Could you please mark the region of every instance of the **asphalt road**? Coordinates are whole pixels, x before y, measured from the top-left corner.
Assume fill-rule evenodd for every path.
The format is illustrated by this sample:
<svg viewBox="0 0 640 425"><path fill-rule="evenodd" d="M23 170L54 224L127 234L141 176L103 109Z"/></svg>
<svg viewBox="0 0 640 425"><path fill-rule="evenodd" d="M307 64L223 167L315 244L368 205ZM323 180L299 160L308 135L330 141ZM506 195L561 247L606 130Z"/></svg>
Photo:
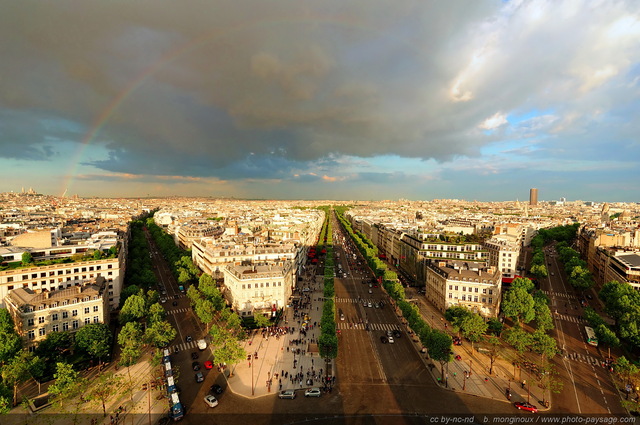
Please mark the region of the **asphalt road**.
<svg viewBox="0 0 640 425"><path fill-rule="evenodd" d="M600 348L587 344L585 331L586 321L582 319L583 309L580 303L582 295L570 286L555 252L551 247L545 251L545 259L549 272L548 278L541 279L541 288L551 299L551 309L556 327L554 335L558 341L558 345L563 351L563 355L556 356L553 360L560 377L564 384L563 390L553 396L554 413L609 414L625 414L626 410L622 407L618 393L607 370L600 365L602 361L607 355L606 351L602 352Z"/></svg>

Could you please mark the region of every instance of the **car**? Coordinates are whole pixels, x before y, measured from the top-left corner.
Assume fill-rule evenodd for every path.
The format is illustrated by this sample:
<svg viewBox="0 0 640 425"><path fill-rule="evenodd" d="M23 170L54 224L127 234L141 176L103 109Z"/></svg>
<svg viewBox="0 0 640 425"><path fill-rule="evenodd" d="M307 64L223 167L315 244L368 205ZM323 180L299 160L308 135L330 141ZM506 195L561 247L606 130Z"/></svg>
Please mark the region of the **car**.
<svg viewBox="0 0 640 425"><path fill-rule="evenodd" d="M369 289L368 292L370 294L374 293L373 292L372 289Z"/></svg>
<svg viewBox="0 0 640 425"><path fill-rule="evenodd" d="M373 287L372 283L369 283L369 287L372 288Z"/></svg>
<svg viewBox="0 0 640 425"><path fill-rule="evenodd" d="M381 343L385 344L389 342L387 337L384 335L383 335L380 337Z"/></svg>
<svg viewBox="0 0 640 425"><path fill-rule="evenodd" d="M526 402L515 402L514 405L518 410L523 410L535 413L535 412L539 412L536 406Z"/></svg>
<svg viewBox="0 0 640 425"><path fill-rule="evenodd" d="M208 360L209 361L205 361L204 364L205 369L207 369L208 370L213 368L213 362Z"/></svg>
<svg viewBox="0 0 640 425"><path fill-rule="evenodd" d="M386 335L389 337L392 337L393 335L392 331L391 330L387 330L389 331L386 331Z"/></svg>
<svg viewBox="0 0 640 425"><path fill-rule="evenodd" d="M220 394L223 392L223 388L219 385L215 384L211 386L210 391L212 393L216 394Z"/></svg>
<svg viewBox="0 0 640 425"><path fill-rule="evenodd" d="M392 336L389 336L388 339L389 343L392 344L395 342Z"/></svg>
<svg viewBox="0 0 640 425"><path fill-rule="evenodd" d="M192 367L194 371L196 371L200 370L200 366L199 362L195 361L193 362L192 363Z"/></svg>
<svg viewBox="0 0 640 425"><path fill-rule="evenodd" d="M173 306L177 306L178 305L177 301L173 301L172 304Z"/></svg>
<svg viewBox="0 0 640 425"><path fill-rule="evenodd" d="M295 390L283 390L285 391L281 391L278 395L279 398L284 399L294 399L296 398L296 394Z"/></svg>
<svg viewBox="0 0 640 425"><path fill-rule="evenodd" d="M197 372L195 375L195 379L197 383L200 383L204 381L204 374L203 376L202 372Z"/></svg>
<svg viewBox="0 0 640 425"><path fill-rule="evenodd" d="M162 303L166 303L167 299L165 297L161 297L163 298L160 298L160 302Z"/></svg>
<svg viewBox="0 0 640 425"><path fill-rule="evenodd" d="M212 395L206 395L204 398L205 403L210 407L216 407L218 404L218 400Z"/></svg>
<svg viewBox="0 0 640 425"><path fill-rule="evenodd" d="M369 308L372 308L372 303L370 302L368 302L367 305Z"/></svg>
<svg viewBox="0 0 640 425"><path fill-rule="evenodd" d="M199 354L196 352L192 352L191 355L191 359L194 360L195 360L199 358Z"/></svg>
<svg viewBox="0 0 640 425"><path fill-rule="evenodd" d="M312 387L314 388L307 389L304 393L304 396L307 397L319 397L321 396L321 392L320 388L316 387Z"/></svg>
<svg viewBox="0 0 640 425"><path fill-rule="evenodd" d="M186 341L187 342L191 342L192 340L192 338L189 334L188 337L187 335L185 339Z"/></svg>
<svg viewBox="0 0 640 425"><path fill-rule="evenodd" d="M398 329L394 329L396 330L393 330L393 336L396 338L400 338L402 334L401 333Z"/></svg>

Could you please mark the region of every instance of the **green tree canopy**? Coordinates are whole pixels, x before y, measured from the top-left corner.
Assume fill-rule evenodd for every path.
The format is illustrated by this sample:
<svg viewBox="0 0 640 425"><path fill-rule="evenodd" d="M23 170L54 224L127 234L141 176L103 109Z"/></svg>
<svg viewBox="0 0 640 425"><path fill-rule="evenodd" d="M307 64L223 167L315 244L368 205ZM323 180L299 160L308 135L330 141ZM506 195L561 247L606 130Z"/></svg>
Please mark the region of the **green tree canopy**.
<svg viewBox="0 0 640 425"><path fill-rule="evenodd" d="M77 347L83 350L93 358L102 359L106 357L110 353L112 338L112 334L108 325L102 323L86 324L75 333L75 342Z"/></svg>
<svg viewBox="0 0 640 425"><path fill-rule="evenodd" d="M519 277L521 278L516 278L512 281L511 288L511 289L518 288L522 288L528 293L532 293L535 289L535 287L534 283L529 279L527 278L523 278Z"/></svg>
<svg viewBox="0 0 640 425"><path fill-rule="evenodd" d="M534 319L535 315L534 304L533 298L524 287L516 286L507 291L504 295L502 306L502 310L505 315L513 320L517 323L527 323Z"/></svg>
<svg viewBox="0 0 640 425"><path fill-rule="evenodd" d="M30 252L26 251L22 253L22 265L25 266L26 266L33 263L33 260L32 255Z"/></svg>
<svg viewBox="0 0 640 425"><path fill-rule="evenodd" d="M168 345L175 337L177 333L173 326L169 322L162 320L156 321L146 328L144 335L144 339L147 344L153 345L157 347L163 347Z"/></svg>
<svg viewBox="0 0 640 425"><path fill-rule="evenodd" d="M119 316L119 320L121 324L123 324L134 321L140 319L146 315L146 300L144 296L135 294L128 297L120 311Z"/></svg>

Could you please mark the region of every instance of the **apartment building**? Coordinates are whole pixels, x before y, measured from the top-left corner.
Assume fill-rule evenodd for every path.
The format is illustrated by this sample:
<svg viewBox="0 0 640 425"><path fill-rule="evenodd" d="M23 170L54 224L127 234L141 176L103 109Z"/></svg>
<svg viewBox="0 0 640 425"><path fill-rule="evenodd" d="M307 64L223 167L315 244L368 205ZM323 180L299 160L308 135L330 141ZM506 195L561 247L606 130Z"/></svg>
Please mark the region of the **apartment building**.
<svg viewBox="0 0 640 425"><path fill-rule="evenodd" d="M29 289L35 293L56 291L82 284L97 277L104 277L107 285L107 299L112 308L117 308L125 274L126 249L119 249L117 256L112 258L81 260L75 261L71 260L76 255L80 256L88 251L88 246L63 246L33 251L29 249L13 247L0 247L0 254L6 263L15 262L26 251L31 252L35 259L44 260L62 260L66 259L70 261L38 266L11 268L0 272L0 308L5 306L4 298L12 291L20 288Z"/></svg>
<svg viewBox="0 0 640 425"><path fill-rule="evenodd" d="M500 235L485 241L484 245L488 252L488 264L497 268L504 275L514 276L518 270L518 262L520 254L520 246L517 237L509 235Z"/></svg>
<svg viewBox="0 0 640 425"><path fill-rule="evenodd" d="M192 222L181 225L178 231L177 236L178 245L183 249L187 250L191 249L194 241L207 237L219 237L224 233L225 229L217 224L205 221L206 222Z"/></svg>
<svg viewBox="0 0 640 425"><path fill-rule="evenodd" d="M228 265L223 268L225 290L224 295L228 302L236 312L242 316L250 316L255 313L270 314L274 315L277 310L285 307L292 294L295 278L294 268L292 260L278 263L262 264L245 266L239 265Z"/></svg>
<svg viewBox="0 0 640 425"><path fill-rule="evenodd" d="M27 287L21 287L11 290L5 298L5 304L14 321L17 333L23 338L23 346L32 351L50 332L75 331L86 324L95 323L107 323L109 319L109 301L106 295L108 289L107 280L101 275L80 284L62 289L35 291Z"/></svg>
<svg viewBox="0 0 640 425"><path fill-rule="evenodd" d="M501 273L496 267L484 267L476 263L457 261L442 261L430 260L425 262L426 274L426 296L439 310L443 312L450 307L457 305L464 306L486 318L498 316L501 298Z"/></svg>

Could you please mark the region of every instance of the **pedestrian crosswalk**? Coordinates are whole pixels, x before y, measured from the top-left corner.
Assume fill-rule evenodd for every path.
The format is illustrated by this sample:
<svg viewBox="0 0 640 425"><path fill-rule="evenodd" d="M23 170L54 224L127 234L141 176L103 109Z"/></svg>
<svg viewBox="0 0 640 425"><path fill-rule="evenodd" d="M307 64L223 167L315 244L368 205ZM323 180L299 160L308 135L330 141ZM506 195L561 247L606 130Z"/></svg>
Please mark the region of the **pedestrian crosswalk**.
<svg viewBox="0 0 640 425"><path fill-rule="evenodd" d="M365 298L346 298L336 297L335 300L336 303L349 303L354 304L363 303L379 303L380 300Z"/></svg>
<svg viewBox="0 0 640 425"><path fill-rule="evenodd" d="M579 298L575 295L561 292L545 290L541 291L546 295L555 297L559 298L563 298L569 300L576 300Z"/></svg>
<svg viewBox="0 0 640 425"><path fill-rule="evenodd" d="M191 310L188 308L179 308L175 309L172 309L167 311L168 314L182 314L186 313Z"/></svg>
<svg viewBox="0 0 640 425"><path fill-rule="evenodd" d="M566 321L579 324L587 324L586 320L580 317L573 316L562 314L556 314L555 317L560 320Z"/></svg>
<svg viewBox="0 0 640 425"><path fill-rule="evenodd" d="M593 365L600 365L601 361L591 356L581 354L574 352L566 355L566 357L572 360L581 362Z"/></svg>
<svg viewBox="0 0 640 425"><path fill-rule="evenodd" d="M173 345L169 347L170 354L171 353L176 353L181 351L194 349L198 346L197 345L196 341L189 341L191 342L186 342Z"/></svg>
<svg viewBox="0 0 640 425"><path fill-rule="evenodd" d="M377 330L388 331L399 330L398 325L393 324L373 323L369 323L369 330ZM338 322L336 327L341 330L358 329L362 330L366 329L366 324L362 323Z"/></svg>

